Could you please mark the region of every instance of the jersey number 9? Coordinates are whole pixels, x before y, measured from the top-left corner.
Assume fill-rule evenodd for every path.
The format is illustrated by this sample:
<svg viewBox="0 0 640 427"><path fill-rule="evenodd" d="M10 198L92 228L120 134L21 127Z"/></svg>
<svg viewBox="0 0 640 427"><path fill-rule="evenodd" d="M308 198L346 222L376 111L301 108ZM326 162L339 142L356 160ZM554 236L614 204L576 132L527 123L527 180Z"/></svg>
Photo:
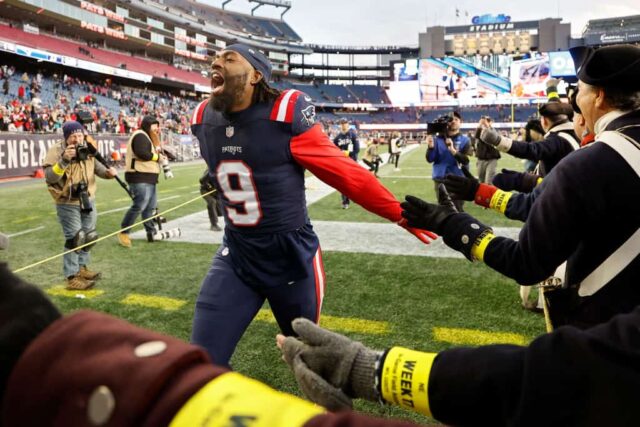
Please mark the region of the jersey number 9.
<svg viewBox="0 0 640 427"><path fill-rule="evenodd" d="M236 226L246 227L249 226L256 226L262 218L262 213L258 196L252 176L252 171L247 164L239 160L227 160L219 163L216 173L218 182L224 195L232 205L240 205L237 207L226 207L228 219Z"/></svg>

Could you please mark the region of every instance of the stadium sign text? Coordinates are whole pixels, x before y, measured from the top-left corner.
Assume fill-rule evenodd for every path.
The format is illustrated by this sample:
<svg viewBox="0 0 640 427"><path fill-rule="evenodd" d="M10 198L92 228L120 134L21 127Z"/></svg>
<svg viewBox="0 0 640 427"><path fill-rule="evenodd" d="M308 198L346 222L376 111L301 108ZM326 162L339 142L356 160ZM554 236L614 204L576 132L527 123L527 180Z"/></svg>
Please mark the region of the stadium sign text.
<svg viewBox="0 0 640 427"><path fill-rule="evenodd" d="M125 22L125 18L121 15L118 14L108 9L106 9L100 6L95 5L86 1L81 1L81 8L93 13L100 15L105 16L109 19L123 23Z"/></svg>
<svg viewBox="0 0 640 427"><path fill-rule="evenodd" d="M175 54L187 57L204 61L207 61L207 56L202 54L197 53L186 50L176 48L175 50Z"/></svg>
<svg viewBox="0 0 640 427"><path fill-rule="evenodd" d="M501 24L493 24L473 25L469 27L469 32L480 32L493 31L514 30L514 23L503 23Z"/></svg>
<svg viewBox="0 0 640 427"><path fill-rule="evenodd" d="M175 35L175 39L178 40L182 41L189 44L201 47L206 47L206 43L204 41L198 40L192 37L187 36L182 34L176 33Z"/></svg>
<svg viewBox="0 0 640 427"><path fill-rule="evenodd" d="M32 134L10 133L4 132L0 134L0 178L33 175L36 170L41 167L48 149L62 139L62 135L58 134ZM121 153L125 150L128 139L127 135L96 135L96 139L98 143L98 148L102 155L109 158L113 151L117 151Z"/></svg>
<svg viewBox="0 0 640 427"><path fill-rule="evenodd" d="M124 32L105 27L95 24L84 21L81 21L81 28L87 29L92 31L110 36L116 38L126 40L127 37Z"/></svg>
<svg viewBox="0 0 640 427"><path fill-rule="evenodd" d="M502 14L496 15L486 14L479 16L474 16L472 19L472 24L476 25L485 24L503 24L511 22L511 16Z"/></svg>

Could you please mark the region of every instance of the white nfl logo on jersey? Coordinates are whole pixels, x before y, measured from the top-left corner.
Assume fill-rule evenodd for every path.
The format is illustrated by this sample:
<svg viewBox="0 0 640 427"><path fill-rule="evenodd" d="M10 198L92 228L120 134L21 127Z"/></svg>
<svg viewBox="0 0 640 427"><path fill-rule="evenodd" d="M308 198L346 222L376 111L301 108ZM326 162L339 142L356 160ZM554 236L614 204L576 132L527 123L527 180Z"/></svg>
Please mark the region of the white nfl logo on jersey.
<svg viewBox="0 0 640 427"><path fill-rule="evenodd" d="M229 139L230 138L234 135L234 128L233 126L230 126L226 127L226 135Z"/></svg>

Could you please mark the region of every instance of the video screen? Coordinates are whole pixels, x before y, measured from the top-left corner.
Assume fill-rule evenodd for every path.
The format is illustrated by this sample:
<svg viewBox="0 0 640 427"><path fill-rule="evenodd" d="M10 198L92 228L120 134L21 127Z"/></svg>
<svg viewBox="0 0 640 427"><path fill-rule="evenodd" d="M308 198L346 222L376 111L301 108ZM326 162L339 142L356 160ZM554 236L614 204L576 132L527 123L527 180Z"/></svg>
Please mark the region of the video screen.
<svg viewBox="0 0 640 427"><path fill-rule="evenodd" d="M568 51L562 51L558 52L549 52L549 56L550 76L558 78L566 78L575 77L576 75L575 65L574 64L573 59Z"/></svg>
<svg viewBox="0 0 640 427"><path fill-rule="evenodd" d="M392 61L391 64L392 69L393 81L411 81L418 80L418 59L408 59L401 61Z"/></svg>
<svg viewBox="0 0 640 427"><path fill-rule="evenodd" d="M511 91L511 95L519 98L534 97L546 97L546 82L551 76L550 72L549 57L544 54L538 58L519 61L514 61L511 66L510 71Z"/></svg>

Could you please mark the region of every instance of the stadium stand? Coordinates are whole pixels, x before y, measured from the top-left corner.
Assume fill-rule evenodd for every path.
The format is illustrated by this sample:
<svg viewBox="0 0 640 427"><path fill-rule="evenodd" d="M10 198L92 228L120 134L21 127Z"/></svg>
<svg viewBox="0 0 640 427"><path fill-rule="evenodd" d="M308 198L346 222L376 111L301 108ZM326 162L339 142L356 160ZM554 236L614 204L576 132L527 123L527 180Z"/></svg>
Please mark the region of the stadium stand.
<svg viewBox="0 0 640 427"><path fill-rule="evenodd" d="M7 25L0 24L0 38L8 41L46 50L50 52L69 56L98 63L151 75L155 77L164 78L189 83L197 83L203 85L208 85L210 81L198 73L178 69L170 65L149 59L143 59L125 54L103 49L99 49L57 37L41 34L32 34Z"/></svg>

